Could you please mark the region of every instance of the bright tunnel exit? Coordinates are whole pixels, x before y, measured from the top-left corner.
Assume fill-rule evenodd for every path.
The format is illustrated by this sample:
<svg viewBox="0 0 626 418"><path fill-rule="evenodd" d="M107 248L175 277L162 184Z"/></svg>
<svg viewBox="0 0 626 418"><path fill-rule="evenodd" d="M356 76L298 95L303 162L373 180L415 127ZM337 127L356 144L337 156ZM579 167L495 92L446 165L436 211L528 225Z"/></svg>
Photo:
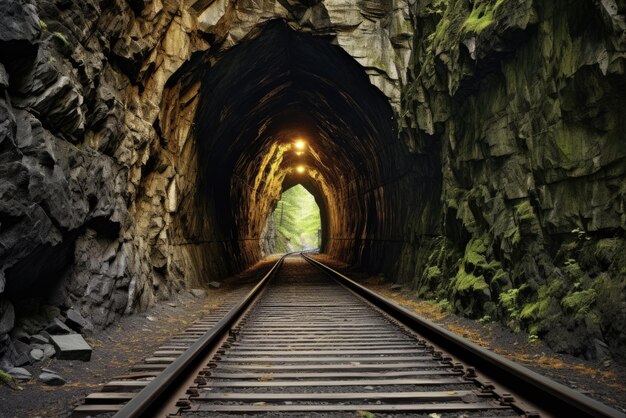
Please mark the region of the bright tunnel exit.
<svg viewBox="0 0 626 418"><path fill-rule="evenodd" d="M313 195L307 191L305 187L298 184L283 192L273 212L269 215L264 232L263 242L265 246L264 251L269 254L308 250L319 248L321 239L321 223L320 210Z"/></svg>

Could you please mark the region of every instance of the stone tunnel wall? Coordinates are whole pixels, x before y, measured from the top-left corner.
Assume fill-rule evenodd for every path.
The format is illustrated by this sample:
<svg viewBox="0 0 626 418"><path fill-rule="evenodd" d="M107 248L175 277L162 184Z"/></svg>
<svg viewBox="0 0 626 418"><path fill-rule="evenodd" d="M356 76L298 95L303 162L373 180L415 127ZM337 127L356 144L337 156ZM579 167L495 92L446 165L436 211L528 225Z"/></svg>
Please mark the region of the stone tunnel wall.
<svg viewBox="0 0 626 418"><path fill-rule="evenodd" d="M624 207L625 183L624 10L612 0L542 1L493 0L339 1L235 1L49 0L36 2L0 0L0 338L14 326L14 309L21 310L23 298L41 298L45 304L77 306L100 327L112 323L122 312L147 306L177 290L245 267L260 255L257 243L238 242L217 232L210 207L199 207L197 144L193 128L201 84L191 63L201 54L209 67L263 22L280 17L296 28L338 45L362 65L370 80L389 99L410 164L407 169L361 195L367 204L355 212L338 204L334 217L348 220L350 234L328 235L327 250L333 255L413 286L421 296L436 299L469 316L498 319L540 335L558 349L588 355L604 340L617 353L624 344L625 222ZM363 231L365 215L381 219L381 230ZM232 248L240 255L233 263L223 257Z"/></svg>
<svg viewBox="0 0 626 418"><path fill-rule="evenodd" d="M625 322L626 248L625 244L626 148L626 46L623 2L607 1L510 1L422 0L412 6L413 25L416 29L408 83L403 91L404 136L420 150L439 143L443 181L440 236L422 237L404 249L397 276L410 283L421 297L436 299L469 317L506 321L513 330L522 328L545 339L554 349L591 357L602 352L606 342L616 355L623 355Z"/></svg>
<svg viewBox="0 0 626 418"><path fill-rule="evenodd" d="M25 316L45 322L44 305L75 306L98 326L107 326L123 313L140 309L184 287L206 282L208 277L222 277L255 262L260 254L257 238L241 241L218 234L212 211L196 199L198 184L197 143L193 128L200 84L189 63L201 53L209 67L260 23L279 17L298 29L328 39L350 53L362 65L372 83L385 93L394 109L399 109L400 91L410 53L411 28L407 5L401 1L354 4L327 2L304 5L297 2L209 2L104 0L100 1L57 1L1 0L0 5L0 197L0 338L6 342L6 333ZM233 250L238 256L233 260L224 256Z"/></svg>

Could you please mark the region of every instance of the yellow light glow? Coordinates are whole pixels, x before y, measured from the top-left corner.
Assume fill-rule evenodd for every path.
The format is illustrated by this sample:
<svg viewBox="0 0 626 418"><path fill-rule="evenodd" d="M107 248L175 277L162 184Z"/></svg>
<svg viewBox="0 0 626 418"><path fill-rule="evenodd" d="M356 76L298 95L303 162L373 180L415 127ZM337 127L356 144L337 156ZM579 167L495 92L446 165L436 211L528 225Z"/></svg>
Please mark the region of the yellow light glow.
<svg viewBox="0 0 626 418"><path fill-rule="evenodd" d="M296 149L300 150L304 150L304 149L306 145L304 141L300 139L299 139L295 141L294 145Z"/></svg>
<svg viewBox="0 0 626 418"><path fill-rule="evenodd" d="M302 151L298 151L297 153L296 151L296 155L300 156L304 154L303 153Z"/></svg>
<svg viewBox="0 0 626 418"><path fill-rule="evenodd" d="M298 173L304 173L305 169L304 166L298 166L296 169Z"/></svg>

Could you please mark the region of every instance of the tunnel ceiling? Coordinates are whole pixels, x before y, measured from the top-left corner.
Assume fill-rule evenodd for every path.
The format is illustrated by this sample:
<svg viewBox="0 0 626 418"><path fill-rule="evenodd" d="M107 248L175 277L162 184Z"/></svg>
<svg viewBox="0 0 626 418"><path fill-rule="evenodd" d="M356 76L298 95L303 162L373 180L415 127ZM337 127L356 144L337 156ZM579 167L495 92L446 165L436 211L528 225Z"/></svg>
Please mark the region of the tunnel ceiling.
<svg viewBox="0 0 626 418"><path fill-rule="evenodd" d="M258 239L268 215L283 189L298 183L303 184L316 198L323 212L324 237L351 238L379 227L380 216L363 216L369 207L384 207L374 194L370 203L364 196L402 172L408 163L404 150L393 131L393 113L386 97L371 84L362 67L344 51L322 39L292 30L285 22L278 20L267 23L246 40L223 55L203 76L200 102L196 117L200 195L212 205L228 239ZM308 145L301 156L291 146L296 138L302 138ZM352 212L352 221L339 225L338 220ZM305 166L305 173L297 173L296 166Z"/></svg>

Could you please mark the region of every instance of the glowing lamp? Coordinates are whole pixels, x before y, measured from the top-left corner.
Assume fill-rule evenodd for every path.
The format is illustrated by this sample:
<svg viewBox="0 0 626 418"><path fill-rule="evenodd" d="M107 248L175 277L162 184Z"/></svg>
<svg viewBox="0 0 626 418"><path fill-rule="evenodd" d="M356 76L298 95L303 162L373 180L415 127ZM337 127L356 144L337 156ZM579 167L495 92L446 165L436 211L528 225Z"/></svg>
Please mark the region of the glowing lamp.
<svg viewBox="0 0 626 418"><path fill-rule="evenodd" d="M294 145L297 150L304 150L304 149L306 145L304 141L299 139L295 141Z"/></svg>
<svg viewBox="0 0 626 418"><path fill-rule="evenodd" d="M298 173L304 173L305 169L304 166L298 166L296 169Z"/></svg>

